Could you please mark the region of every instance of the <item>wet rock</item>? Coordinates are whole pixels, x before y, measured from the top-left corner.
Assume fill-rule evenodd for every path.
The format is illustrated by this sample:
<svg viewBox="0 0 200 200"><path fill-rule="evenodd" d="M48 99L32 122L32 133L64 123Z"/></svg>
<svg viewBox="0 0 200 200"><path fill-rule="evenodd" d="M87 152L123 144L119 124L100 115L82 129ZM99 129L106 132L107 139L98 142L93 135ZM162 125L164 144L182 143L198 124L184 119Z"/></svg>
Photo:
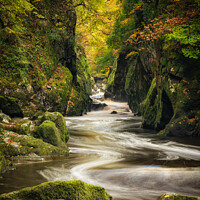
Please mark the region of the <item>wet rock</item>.
<svg viewBox="0 0 200 200"><path fill-rule="evenodd" d="M113 111L109 114L118 114L118 112L117 111Z"/></svg>
<svg viewBox="0 0 200 200"><path fill-rule="evenodd" d="M0 108L3 112L4 113L7 115L8 115L12 118L14 117L18 117L23 118L23 113L18 103L17 99L10 97L8 97L0 96Z"/></svg>
<svg viewBox="0 0 200 200"><path fill-rule="evenodd" d="M108 104L97 102L93 102L91 108L91 110L103 110L107 105Z"/></svg>
<svg viewBox="0 0 200 200"><path fill-rule="evenodd" d="M128 108L123 111L124 112L130 112L130 110Z"/></svg>
<svg viewBox="0 0 200 200"><path fill-rule="evenodd" d="M101 187L88 184L81 181L53 181L51 182L43 183L37 186L23 189L13 192L6 194L0 195L0 200L19 199L25 199L34 200L38 199L42 200L49 199L63 199L74 200L78 199L85 200L91 200L89 199L95 200L99 199L104 200L111 200L112 198L105 190L105 189Z"/></svg>

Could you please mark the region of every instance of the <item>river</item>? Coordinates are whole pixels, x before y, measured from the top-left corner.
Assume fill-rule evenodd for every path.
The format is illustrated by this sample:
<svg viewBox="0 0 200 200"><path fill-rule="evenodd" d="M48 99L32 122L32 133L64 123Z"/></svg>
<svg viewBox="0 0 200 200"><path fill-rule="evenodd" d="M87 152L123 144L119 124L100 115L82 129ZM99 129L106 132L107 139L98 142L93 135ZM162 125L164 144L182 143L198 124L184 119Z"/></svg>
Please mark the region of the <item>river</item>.
<svg viewBox="0 0 200 200"><path fill-rule="evenodd" d="M141 118L133 115L131 112L127 112L127 103L121 103L107 102L108 107L101 111L94 111L80 117L66 117L66 123L69 129L71 137L68 143L70 150L70 155L68 159L36 163L18 164L15 170L5 173L1 179L0 190L1 193L12 191L24 187L36 185L45 181L64 180L82 180L88 183L98 185L104 187L113 196L115 200L154 200L163 193L170 192L191 195L200 196L200 142L195 138L169 138L158 136L153 131L145 130L140 127L141 123ZM110 114L113 110L117 111L117 114Z"/></svg>

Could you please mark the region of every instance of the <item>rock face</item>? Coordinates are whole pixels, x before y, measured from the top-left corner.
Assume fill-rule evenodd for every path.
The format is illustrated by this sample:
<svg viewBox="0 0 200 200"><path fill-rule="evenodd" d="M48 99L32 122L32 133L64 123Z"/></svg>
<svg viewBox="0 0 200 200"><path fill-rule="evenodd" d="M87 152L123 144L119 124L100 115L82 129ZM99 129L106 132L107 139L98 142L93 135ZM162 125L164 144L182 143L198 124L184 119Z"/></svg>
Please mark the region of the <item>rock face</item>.
<svg viewBox="0 0 200 200"><path fill-rule="evenodd" d="M165 194L161 195L158 199L159 200L200 200L200 197L185 196L184 195L170 194Z"/></svg>
<svg viewBox="0 0 200 200"><path fill-rule="evenodd" d="M22 189L18 191L9 193L7 194L0 195L0 200L19 199L23 200L27 199L32 200L41 200L54 199L81 200L110 200L113 198L104 190L106 189L96 186L90 185L81 181L57 181L53 182L49 182L38 185L38 186Z"/></svg>
<svg viewBox="0 0 200 200"><path fill-rule="evenodd" d="M158 33L162 29L160 24L164 23L170 25L166 22L170 19L168 10L165 14L166 18L162 20L158 20L165 13L157 11L169 6L169 2L165 1L158 1L144 2L140 5L142 9L130 10L134 7L135 8L139 5L134 1L124 0L122 7L122 13L117 20L113 32L107 42L117 51L117 67L113 62L113 67L115 70L114 77L111 73L108 80L108 84L105 96L115 99L115 95L120 100L127 96L129 105L131 109L134 113L142 114L143 118L143 127L157 130L162 134L173 136L200 136L200 119L199 115L200 111L200 69L199 48L193 49L193 45L199 46L189 43L190 39L196 35L195 28L193 31L186 31L185 27L192 26L197 27L196 22L198 23L199 15L195 15L182 24L178 24L170 30L168 30L157 38L153 36L156 32L154 28L160 25ZM182 39L178 39L175 27L182 31L179 35L183 35L187 32L187 36L182 36L188 39L184 47ZM187 13L188 7L187 2L182 2L180 14ZM195 8L199 6L196 1L192 0L189 5ZM177 17L179 16L178 11L181 7L177 6ZM173 7L177 3L172 3Z"/></svg>
<svg viewBox="0 0 200 200"><path fill-rule="evenodd" d="M200 136L200 128L199 124L200 116L199 117L200 109L200 105L196 102L200 102L199 87L200 84L198 79L200 72L197 68L199 61L194 62L186 58L180 57L180 59L184 59L185 63L178 59L172 61L165 64L167 69L171 63L174 67L173 72L169 72L162 75L158 77L158 82L156 87L156 79L153 80L149 91L146 99L143 105L143 127L147 128L151 128L155 129L159 131L162 130L159 134L165 134L171 136ZM193 63L193 69L188 69L192 67L190 67ZM190 70L194 70L188 73L186 73Z"/></svg>
<svg viewBox="0 0 200 200"><path fill-rule="evenodd" d="M89 98L89 93L91 85L90 80L90 76L88 70L87 60L83 49L75 43L75 37L76 15L72 0L67 1L59 0L54 1L30 1L37 10L37 17L32 13L20 22L24 26L28 32L17 37L13 34L5 32L2 28L0 31L0 35L2 46L1 52L4 54L5 59L0 59L0 64L2 67L0 77L0 95L17 98L25 116L31 116L39 110L53 112L59 112L66 116L68 110L71 109L70 99L74 98L73 94L75 94L75 98L80 97L79 106L76 106L71 113L77 115L81 115L83 110L87 112L87 104L90 103ZM17 115L12 113L9 114L7 110L11 109L10 104L8 105L10 108L5 107L6 103L4 99L4 110L3 112L11 116L22 117L22 113L18 111ZM9 59L10 55L11 54L15 59ZM20 47L20 51L16 50L16 46ZM17 109L13 109L13 113Z"/></svg>
<svg viewBox="0 0 200 200"><path fill-rule="evenodd" d="M23 118L23 113L18 103L17 99L9 97L1 96L0 97L0 110L4 111L2 112L10 116L11 117L18 117Z"/></svg>

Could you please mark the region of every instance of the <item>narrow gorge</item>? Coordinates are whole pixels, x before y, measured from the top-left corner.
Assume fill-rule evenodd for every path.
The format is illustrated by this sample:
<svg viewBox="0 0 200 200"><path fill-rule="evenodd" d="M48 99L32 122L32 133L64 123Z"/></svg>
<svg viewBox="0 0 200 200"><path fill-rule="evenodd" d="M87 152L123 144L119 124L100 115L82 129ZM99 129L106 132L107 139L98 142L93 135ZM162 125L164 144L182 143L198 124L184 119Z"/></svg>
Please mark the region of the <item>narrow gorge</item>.
<svg viewBox="0 0 200 200"><path fill-rule="evenodd" d="M0 0L0 141L0 199L51 199L92 200L96 199L133 200L200 200L199 186L200 182L200 36L199 14L200 0L195 0L87 0Z"/></svg>

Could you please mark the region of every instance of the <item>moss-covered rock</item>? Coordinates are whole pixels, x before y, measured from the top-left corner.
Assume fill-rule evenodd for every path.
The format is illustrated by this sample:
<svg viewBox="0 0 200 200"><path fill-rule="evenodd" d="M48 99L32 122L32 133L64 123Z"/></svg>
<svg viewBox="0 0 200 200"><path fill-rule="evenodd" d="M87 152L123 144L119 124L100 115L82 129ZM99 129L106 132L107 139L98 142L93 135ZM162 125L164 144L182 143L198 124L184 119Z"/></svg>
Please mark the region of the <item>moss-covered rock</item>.
<svg viewBox="0 0 200 200"><path fill-rule="evenodd" d="M158 199L159 200L200 200L200 197L185 196L184 195L170 194L165 194L161 195Z"/></svg>
<svg viewBox="0 0 200 200"><path fill-rule="evenodd" d="M158 90L156 84L156 79L154 79L149 90L142 109L143 114L143 118L142 125L144 128L148 128L157 130L161 130L165 128L166 124L168 124L172 117L174 113L173 114L173 110L170 99L169 98L164 89L159 91Z"/></svg>
<svg viewBox="0 0 200 200"><path fill-rule="evenodd" d="M47 120L43 122L39 127L37 131L38 132L34 134L34 136L41 139L45 142L49 143L55 146L57 146L61 145L61 136L54 122Z"/></svg>
<svg viewBox="0 0 200 200"><path fill-rule="evenodd" d="M40 126L44 121L48 120L54 123L60 134L60 137L63 142L67 142L69 138L69 136L68 129L67 129L65 120L62 114L58 112L54 112L50 113L51 112L46 112L42 115L38 116L36 123L37 126Z"/></svg>
<svg viewBox="0 0 200 200"><path fill-rule="evenodd" d="M200 136L200 127L199 123L200 119L200 94L199 96L200 90L200 83L196 80L187 80L183 79L177 86L177 93L176 100L174 108L174 114L170 122L166 127L166 129L162 132L160 132L170 136Z"/></svg>
<svg viewBox="0 0 200 200"><path fill-rule="evenodd" d="M133 59L129 59L129 63L128 61L129 67L128 72L126 76L126 79L125 90L127 94L128 98L128 103L131 110L135 113L141 113L140 105L144 100L145 99L147 94L150 87L150 83L152 79L150 72L152 71L146 69L142 63L141 60L141 56L139 56Z"/></svg>
<svg viewBox="0 0 200 200"><path fill-rule="evenodd" d="M2 200L16 199L27 200L39 200L56 199L77 200L110 200L113 198L104 190L106 189L96 186L90 185L81 181L57 181L53 182L50 182L44 183L34 187L25 188L18 191L6 194L1 195L0 198Z"/></svg>
<svg viewBox="0 0 200 200"><path fill-rule="evenodd" d="M9 97L1 96L0 97L0 108L3 112L4 113L10 116L11 117L19 117L23 118L23 113L18 103L17 99Z"/></svg>
<svg viewBox="0 0 200 200"><path fill-rule="evenodd" d="M4 130L12 131L18 133L18 134L31 135L33 130L34 130L35 126L34 126L32 121L30 120L18 118L16 118L12 119L10 122L4 123L5 122L0 122L0 128L2 128Z"/></svg>
<svg viewBox="0 0 200 200"><path fill-rule="evenodd" d="M71 73L68 68L62 67L58 67L55 72L54 74L49 80L43 87L45 94L44 94L46 97L44 102L45 110L51 112L59 112L63 114L64 115L66 114L67 104L69 100L71 91L72 89L72 84L73 86L72 80L73 78Z"/></svg>
<svg viewBox="0 0 200 200"><path fill-rule="evenodd" d="M21 135L10 131L3 131L1 136L0 139L0 147L1 151L5 158L10 159L19 159L15 157L18 156L29 156L29 159L31 159L31 155L42 156L67 156L69 152L67 146L65 145L58 147L52 145L43 141L44 140L33 138L35 137L25 135Z"/></svg>
<svg viewBox="0 0 200 200"><path fill-rule="evenodd" d="M114 78L115 79L111 78L105 92L105 96L106 98L108 97L118 101L126 101L127 99L127 94L125 91L126 76L128 71L129 66L126 56L129 52L131 50L127 47L124 47L120 52L117 61L116 65L116 70L114 74ZM111 72L110 76L112 77L113 75Z"/></svg>
<svg viewBox="0 0 200 200"><path fill-rule="evenodd" d="M91 105L91 100L87 94L86 95L85 91L80 88L74 87L72 90L69 101L68 103L66 112L67 116L79 116L87 112L87 104L90 105Z"/></svg>
<svg viewBox="0 0 200 200"><path fill-rule="evenodd" d="M31 1L31 5L36 9L39 17L36 19L34 15L29 15L22 19L22 23L20 25L20 29L24 27L30 35L22 31L19 37L13 33L8 33L6 30L0 29L0 41L1 45L0 52L4 56L0 58L1 69L0 74L0 95L5 96L6 95L18 99L25 117L31 117L39 110L53 112L59 112L65 115L72 88L78 85L88 93L91 91L90 87L90 77L86 57L83 48L78 48L76 53L75 50L75 37L76 15L72 0L64 1L50 1L48 0L43 2L39 1ZM15 29L15 25L10 25L13 27L10 29ZM9 12L6 7L4 12ZM62 16L59 20L56 16ZM77 74L79 79L77 84ZM30 25L34 22L34 26ZM61 28L62 24L65 28Z"/></svg>

